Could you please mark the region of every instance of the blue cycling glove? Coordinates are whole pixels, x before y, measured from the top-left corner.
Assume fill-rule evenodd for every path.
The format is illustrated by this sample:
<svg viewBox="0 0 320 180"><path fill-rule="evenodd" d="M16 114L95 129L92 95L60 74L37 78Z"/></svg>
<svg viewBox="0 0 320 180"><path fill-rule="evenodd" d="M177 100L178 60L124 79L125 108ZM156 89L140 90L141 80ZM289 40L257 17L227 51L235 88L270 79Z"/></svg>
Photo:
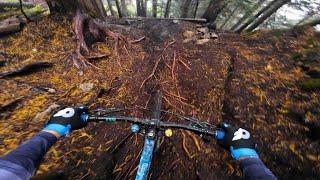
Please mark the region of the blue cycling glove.
<svg viewBox="0 0 320 180"><path fill-rule="evenodd" d="M226 123L223 123L218 126L224 131L224 136L218 138L218 144L230 151L233 158L237 160L243 158L252 157L259 158L258 154L256 151L256 144L253 140L251 134L246 130L242 128L239 128L233 127Z"/></svg>
<svg viewBox="0 0 320 180"><path fill-rule="evenodd" d="M47 122L45 128L42 130L49 130L54 131L61 135L61 136L65 136L71 132L72 130L76 130L85 127L87 124L85 116L88 116L88 110L85 106L81 106L77 108L69 107L65 108L59 111L51 117L51 119Z"/></svg>

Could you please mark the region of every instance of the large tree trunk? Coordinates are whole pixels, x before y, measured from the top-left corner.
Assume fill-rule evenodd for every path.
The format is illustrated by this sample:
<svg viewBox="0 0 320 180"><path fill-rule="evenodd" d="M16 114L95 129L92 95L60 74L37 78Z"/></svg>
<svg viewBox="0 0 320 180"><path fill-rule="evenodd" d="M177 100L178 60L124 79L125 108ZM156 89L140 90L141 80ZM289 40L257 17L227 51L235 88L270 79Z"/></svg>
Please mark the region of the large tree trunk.
<svg viewBox="0 0 320 180"><path fill-rule="evenodd" d="M164 17L167 18L169 17L171 5L171 0L167 0L165 11L165 13Z"/></svg>
<svg viewBox="0 0 320 180"><path fill-rule="evenodd" d="M136 9L137 13L137 16L142 16L142 13L141 4L140 0L136 0L136 5L137 11Z"/></svg>
<svg viewBox="0 0 320 180"><path fill-rule="evenodd" d="M212 22L210 23L215 22L216 19L222 10L223 10L227 3L225 0L211 0L208 7L207 8L205 12L202 17L206 19L208 20L206 21Z"/></svg>
<svg viewBox="0 0 320 180"><path fill-rule="evenodd" d="M266 0L261 0L257 3L251 8L246 11L244 16L239 20L238 21L236 24L231 27L231 30L234 31L248 18L252 15L253 12L263 4Z"/></svg>
<svg viewBox="0 0 320 180"><path fill-rule="evenodd" d="M141 4L143 5L142 8L144 14L142 15L145 17L147 17L147 4L148 0L143 0L145 1Z"/></svg>
<svg viewBox="0 0 320 180"><path fill-rule="evenodd" d="M146 11L147 9L147 0L136 0L137 12L137 16L146 17L147 13Z"/></svg>
<svg viewBox="0 0 320 180"><path fill-rule="evenodd" d="M184 0L184 1L181 6L181 12L180 17L183 18L187 18L188 16L188 14L191 3L192 0Z"/></svg>
<svg viewBox="0 0 320 180"><path fill-rule="evenodd" d="M157 8L158 4L157 0L153 0L152 3L152 11L153 17L157 17Z"/></svg>
<svg viewBox="0 0 320 180"><path fill-rule="evenodd" d="M56 11L61 12L61 10L69 11L75 12L78 8L81 9L82 13L85 13L90 16L95 18L104 19L107 15L103 5L102 0L74 0L70 1L62 0L46 0L49 6L51 11Z"/></svg>
<svg viewBox="0 0 320 180"><path fill-rule="evenodd" d="M127 5L125 0L121 0L120 2L121 4L121 8L122 16L124 17L128 16Z"/></svg>
<svg viewBox="0 0 320 180"><path fill-rule="evenodd" d="M193 13L193 17L196 18L196 15L198 10L199 4L199 0L195 0L195 5Z"/></svg>
<svg viewBox="0 0 320 180"><path fill-rule="evenodd" d="M240 33L252 23L256 19L270 8L279 0L273 0L273 1L268 4L268 5L263 8L255 15L249 19L246 23L242 25L237 29L236 28L235 32Z"/></svg>
<svg viewBox="0 0 320 180"><path fill-rule="evenodd" d="M114 16L115 14L113 9L112 6L111 0L107 0L108 5L111 15Z"/></svg>
<svg viewBox="0 0 320 180"><path fill-rule="evenodd" d="M122 11L120 5L119 0L115 0L116 5L119 18L122 18Z"/></svg>
<svg viewBox="0 0 320 180"><path fill-rule="evenodd" d="M251 25L248 27L246 31L253 31L255 29L260 25L273 14L280 8L284 5L291 1L292 0L277 0L277 2L269 9L260 17Z"/></svg>

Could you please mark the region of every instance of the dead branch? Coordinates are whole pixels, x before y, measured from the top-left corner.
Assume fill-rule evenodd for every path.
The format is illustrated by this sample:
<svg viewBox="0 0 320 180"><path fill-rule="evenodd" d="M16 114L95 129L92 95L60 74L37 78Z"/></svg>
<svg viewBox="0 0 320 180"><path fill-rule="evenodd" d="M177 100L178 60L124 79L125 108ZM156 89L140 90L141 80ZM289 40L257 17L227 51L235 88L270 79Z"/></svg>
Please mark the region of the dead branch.
<svg viewBox="0 0 320 180"><path fill-rule="evenodd" d="M187 99L181 96L179 96L170 92L165 89L161 89L165 92L166 95L176 98L181 99L185 101L187 101Z"/></svg>
<svg viewBox="0 0 320 180"><path fill-rule="evenodd" d="M176 78L175 77L175 73L174 73L176 62L176 51L174 51L173 56L174 56L173 59L172 69L171 70L172 79L174 82Z"/></svg>
<svg viewBox="0 0 320 180"><path fill-rule="evenodd" d="M137 167L132 170L131 171L132 168L136 163L140 156L142 152L142 149L140 149L140 150L134 161L131 163L130 167L127 172L128 172L124 178L125 179L127 179L128 176L132 176L132 174L136 171Z"/></svg>
<svg viewBox="0 0 320 180"><path fill-rule="evenodd" d="M188 70L192 70L191 69L187 64L188 63L186 63L180 59L177 60L180 62L183 66L184 64L184 68L185 66Z"/></svg>
<svg viewBox="0 0 320 180"><path fill-rule="evenodd" d="M139 89L141 89L146 82L147 81L153 77L155 73L159 63L161 60L163 56L163 54L167 48L176 42L174 39L173 41L169 42L161 52L158 57L158 61L157 59L155 66L153 68L152 72L142 83Z"/></svg>
<svg viewBox="0 0 320 180"><path fill-rule="evenodd" d="M50 115L54 110L60 107L61 106L55 103L54 103L52 104L45 110L37 114L36 115L32 120L34 122L39 122L39 121L44 119L45 117Z"/></svg>
<svg viewBox="0 0 320 180"><path fill-rule="evenodd" d="M189 132L188 130L187 132L189 136L191 136L192 139L196 146L199 152L201 150L200 143L197 138L194 134Z"/></svg>
<svg viewBox="0 0 320 180"><path fill-rule="evenodd" d="M186 113L181 109L179 108L174 105L165 97L163 97L163 99L167 104L171 106L175 109L176 109L182 113Z"/></svg>
<svg viewBox="0 0 320 180"><path fill-rule="evenodd" d="M44 69L49 68L53 66L51 63L45 62L35 62L37 63L28 64L22 67L17 69L17 70L1 73L0 74L0 78L11 77L26 75L43 70Z"/></svg>
<svg viewBox="0 0 320 180"><path fill-rule="evenodd" d="M132 44L138 43L145 39L145 36L142 37L136 40L130 41L131 45Z"/></svg>
<svg viewBox="0 0 320 180"><path fill-rule="evenodd" d="M7 103L2 105L0 108L0 113L6 111L10 109L12 109L18 106L21 101L22 100L26 97L20 97Z"/></svg>
<svg viewBox="0 0 320 180"><path fill-rule="evenodd" d="M150 79L154 76L157 69L158 65L162 58L161 57L159 58L158 59L155 64L153 68L152 72L141 84L139 89L141 89L146 82L147 81Z"/></svg>
<svg viewBox="0 0 320 180"><path fill-rule="evenodd" d="M182 132L183 138L183 143L182 141L183 148L187 155L189 159L192 159L191 154L187 148L186 143L186 136L184 132Z"/></svg>

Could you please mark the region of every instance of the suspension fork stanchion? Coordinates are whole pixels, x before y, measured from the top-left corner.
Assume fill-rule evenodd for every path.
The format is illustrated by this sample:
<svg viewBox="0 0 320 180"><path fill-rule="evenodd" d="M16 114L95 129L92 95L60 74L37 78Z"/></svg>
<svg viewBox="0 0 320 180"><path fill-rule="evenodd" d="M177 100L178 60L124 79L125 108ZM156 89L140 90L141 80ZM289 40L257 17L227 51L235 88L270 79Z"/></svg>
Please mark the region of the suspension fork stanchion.
<svg viewBox="0 0 320 180"><path fill-rule="evenodd" d="M145 180L148 178L148 174L151 164L155 145L158 139L157 135L157 130L158 129L154 128L153 129L149 129L145 139L143 150L138 167L138 169L137 174L135 179L138 180ZM159 120L161 115L162 101L162 93L158 90L155 94L153 104L152 118L158 120Z"/></svg>
<svg viewBox="0 0 320 180"><path fill-rule="evenodd" d="M152 160L155 143L155 137L147 136L145 139L143 150L138 167L138 169L137 174L135 180L145 180L148 178L148 174L149 170ZM151 132L149 132L150 134L151 136Z"/></svg>

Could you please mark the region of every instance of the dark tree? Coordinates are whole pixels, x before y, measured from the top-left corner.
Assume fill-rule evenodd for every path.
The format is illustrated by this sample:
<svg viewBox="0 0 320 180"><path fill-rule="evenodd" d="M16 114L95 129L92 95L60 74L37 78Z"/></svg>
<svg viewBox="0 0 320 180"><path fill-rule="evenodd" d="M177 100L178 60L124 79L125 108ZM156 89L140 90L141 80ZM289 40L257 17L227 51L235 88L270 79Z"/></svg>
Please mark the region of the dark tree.
<svg viewBox="0 0 320 180"><path fill-rule="evenodd" d="M252 31L260 25L267 19L272 15L280 8L284 5L291 1L292 0L276 0L278 1L266 11L265 10L265 14L264 12L263 15L258 18L257 19L254 23L247 28L247 31Z"/></svg>
<svg viewBox="0 0 320 180"><path fill-rule="evenodd" d="M198 10L199 4L199 0L195 0L194 10L193 13L193 17L196 18L196 15Z"/></svg>
<svg viewBox="0 0 320 180"><path fill-rule="evenodd" d="M187 18L188 16L188 14L191 3L192 0L184 0L181 5L181 12L180 17L183 18Z"/></svg>
<svg viewBox="0 0 320 180"><path fill-rule="evenodd" d="M118 14L119 17L122 18L122 10L120 6L119 0L115 0L116 5Z"/></svg>
<svg viewBox="0 0 320 180"><path fill-rule="evenodd" d="M260 1L253 6L253 7L248 9L245 13L243 17L241 17L241 19L237 21L237 23L231 27L231 30L234 31L247 19L251 16L253 12L261 6L266 0L258 0Z"/></svg>
<svg viewBox="0 0 320 180"><path fill-rule="evenodd" d="M243 31L246 28L253 22L266 11L275 4L278 0L274 0L271 2L266 6L260 10L257 14L252 17L245 23L235 30L235 32L239 33Z"/></svg>
<svg viewBox="0 0 320 180"><path fill-rule="evenodd" d="M128 16L128 14L126 0L122 0L120 1L121 5L121 9L122 15L123 16L125 17Z"/></svg>
<svg viewBox="0 0 320 180"><path fill-rule="evenodd" d="M146 17L147 15L147 11L146 13L147 7L147 0L136 0L137 12L137 16Z"/></svg>
<svg viewBox="0 0 320 180"><path fill-rule="evenodd" d="M165 11L165 13L164 17L167 18L169 17L171 5L171 0L167 0Z"/></svg>
<svg viewBox="0 0 320 180"><path fill-rule="evenodd" d="M224 27L231 18L239 8L241 6L237 5L236 6L230 13L226 19L223 23L219 28L219 29L223 29Z"/></svg>
<svg viewBox="0 0 320 180"><path fill-rule="evenodd" d="M158 4L157 0L152 0L152 15L153 17L157 17L157 8Z"/></svg>
<svg viewBox="0 0 320 180"><path fill-rule="evenodd" d="M113 9L112 6L111 0L107 0L108 5L111 15L114 16L115 14Z"/></svg>
<svg viewBox="0 0 320 180"><path fill-rule="evenodd" d="M224 0L211 0L208 7L207 8L205 12L202 17L206 19L207 19L207 21L211 22L215 22L215 21L220 13L225 7L227 4L228 3Z"/></svg>

